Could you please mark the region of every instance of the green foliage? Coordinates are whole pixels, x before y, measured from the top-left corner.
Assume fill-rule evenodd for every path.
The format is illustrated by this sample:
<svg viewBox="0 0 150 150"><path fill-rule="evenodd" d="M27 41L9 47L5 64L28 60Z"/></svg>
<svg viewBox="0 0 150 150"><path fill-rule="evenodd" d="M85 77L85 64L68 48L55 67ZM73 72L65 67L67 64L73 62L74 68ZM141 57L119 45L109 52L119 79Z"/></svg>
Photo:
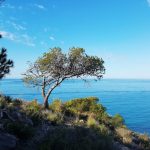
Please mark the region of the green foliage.
<svg viewBox="0 0 150 150"><path fill-rule="evenodd" d="M120 114L116 114L112 119L112 125L115 127L119 127L123 125L124 124L124 120L122 116Z"/></svg>
<svg viewBox="0 0 150 150"><path fill-rule="evenodd" d="M55 100L50 104L49 109L56 113L61 113L62 111L63 104L62 104L61 100Z"/></svg>
<svg viewBox="0 0 150 150"><path fill-rule="evenodd" d="M106 136L110 134L110 130L103 124L100 124L98 127L99 130L101 134L105 135Z"/></svg>
<svg viewBox="0 0 150 150"><path fill-rule="evenodd" d="M40 145L38 145L38 150L77 150L112 150L112 140L110 137L99 134L94 130L88 128L76 127L74 128L58 128L50 132L46 138L42 141Z"/></svg>
<svg viewBox="0 0 150 150"><path fill-rule="evenodd" d="M33 101L27 103L26 107L24 108L28 111L35 112L37 112L41 110L41 106L38 104L37 100L33 100Z"/></svg>
<svg viewBox="0 0 150 150"><path fill-rule="evenodd" d="M61 84L64 80L75 77L79 78L80 77L88 76L92 76L98 79L102 78L104 73L105 73L104 63L103 59L99 58L96 56L88 56L83 48L76 48L74 47L70 49L68 54L63 53L61 49L62 48L55 47L51 49L50 48L50 52L44 53L42 57L38 58L35 62L30 64L28 69L24 75L24 77L23 81L30 85L34 87L41 87L42 93L42 95L44 99L44 106L47 110L48 104L48 99L53 90Z"/></svg>
<svg viewBox="0 0 150 150"><path fill-rule="evenodd" d="M94 117L90 116L89 115L87 122L87 126L90 127L95 127L99 124L98 123L95 119Z"/></svg>
<svg viewBox="0 0 150 150"><path fill-rule="evenodd" d="M41 123L42 119L44 119L41 112L42 108L41 105L38 104L37 100L34 100L30 102L27 102L25 106L23 107L23 111L27 116L31 118L35 126L36 125L37 125Z"/></svg>
<svg viewBox="0 0 150 150"><path fill-rule="evenodd" d="M52 123L53 125L62 123L63 122L63 118L62 118L61 114L57 113L49 113L46 115L46 119Z"/></svg>
<svg viewBox="0 0 150 150"><path fill-rule="evenodd" d="M92 113L99 116L100 115L104 113L106 109L100 104L97 104L98 100L98 98L94 97L89 97L87 98L80 98L68 101L64 104L64 108L66 112L70 112L70 114L78 115L84 113L90 114Z"/></svg>
<svg viewBox="0 0 150 150"><path fill-rule="evenodd" d="M8 51L4 48L2 48L0 54L0 79L1 79L7 74L10 72L10 68L14 67L13 66L13 61L9 59L7 59L7 55L6 51Z"/></svg>
<svg viewBox="0 0 150 150"><path fill-rule="evenodd" d="M33 136L34 131L32 127L24 124L20 122L7 122L7 124L5 124L5 130L10 133L15 135L16 136L21 139L27 139Z"/></svg>

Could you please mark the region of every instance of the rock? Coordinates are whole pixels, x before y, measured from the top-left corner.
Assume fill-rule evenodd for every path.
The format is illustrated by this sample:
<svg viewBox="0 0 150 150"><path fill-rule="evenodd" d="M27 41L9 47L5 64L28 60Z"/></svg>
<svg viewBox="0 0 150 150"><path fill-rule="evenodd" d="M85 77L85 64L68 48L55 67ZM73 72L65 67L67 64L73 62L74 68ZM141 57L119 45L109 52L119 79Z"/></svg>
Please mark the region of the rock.
<svg viewBox="0 0 150 150"><path fill-rule="evenodd" d="M0 132L0 150L10 150L15 148L16 147L17 139L15 136L11 135L6 133Z"/></svg>
<svg viewBox="0 0 150 150"><path fill-rule="evenodd" d="M113 147L115 150L132 150L127 147L123 145L118 142L114 142Z"/></svg>

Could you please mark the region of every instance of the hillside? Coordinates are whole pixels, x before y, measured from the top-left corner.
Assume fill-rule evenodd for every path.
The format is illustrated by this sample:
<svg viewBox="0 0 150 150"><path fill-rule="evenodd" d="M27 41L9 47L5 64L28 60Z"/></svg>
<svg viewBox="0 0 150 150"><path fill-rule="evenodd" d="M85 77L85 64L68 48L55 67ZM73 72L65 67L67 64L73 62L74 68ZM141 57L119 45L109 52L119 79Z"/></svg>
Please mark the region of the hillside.
<svg viewBox="0 0 150 150"><path fill-rule="evenodd" d="M55 100L49 105L49 109L45 110L36 100L29 102L18 99L13 99L7 96L0 95L0 150L61 150L125 150L150 150L150 140L147 135L139 134L129 130L124 124L124 120L118 113L114 116L110 116L108 115L105 107L100 104L98 99L94 97L83 98L71 100L66 102L62 102L61 100Z"/></svg>

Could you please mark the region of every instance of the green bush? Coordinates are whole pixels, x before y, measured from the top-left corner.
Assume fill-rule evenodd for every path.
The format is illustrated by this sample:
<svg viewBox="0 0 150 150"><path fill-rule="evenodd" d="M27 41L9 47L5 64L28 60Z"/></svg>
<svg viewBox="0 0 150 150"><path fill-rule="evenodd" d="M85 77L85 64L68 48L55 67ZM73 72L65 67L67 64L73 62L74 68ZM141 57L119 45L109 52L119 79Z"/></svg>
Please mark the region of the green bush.
<svg viewBox="0 0 150 150"><path fill-rule="evenodd" d="M46 117L46 119L52 123L53 125L62 123L63 121L62 115L58 113L48 113Z"/></svg>
<svg viewBox="0 0 150 150"><path fill-rule="evenodd" d="M87 126L90 127L94 127L98 125L98 123L95 119L94 117L90 116L89 115L87 122Z"/></svg>
<svg viewBox="0 0 150 150"><path fill-rule="evenodd" d="M25 113L30 119L31 117L31 119L33 122L34 126L35 126L39 125L42 121L43 119L44 121L44 118L41 112L42 112L42 106L38 104L37 100L32 100L34 101L28 102L23 106L23 113Z"/></svg>
<svg viewBox="0 0 150 150"><path fill-rule="evenodd" d="M114 127L118 127L123 126L124 122L124 120L122 116L118 114L116 114L112 119L112 124Z"/></svg>
<svg viewBox="0 0 150 150"><path fill-rule="evenodd" d="M92 113L96 115L98 116L96 117L98 117L105 112L106 109L101 104L97 104L98 100L98 98L94 97L89 97L87 98L80 98L71 100L66 102L64 105L65 113L66 111L69 115L69 112L72 116L72 114L77 115L79 115L83 113L91 114Z"/></svg>
<svg viewBox="0 0 150 150"><path fill-rule="evenodd" d="M25 108L26 112L27 111L37 112L40 111L42 107L38 104L37 100L34 100L30 102L27 102L27 104Z"/></svg>
<svg viewBox="0 0 150 150"><path fill-rule="evenodd" d="M50 104L49 109L52 110L54 112L59 113L63 112L62 111L63 104L62 104L61 100L55 100Z"/></svg>

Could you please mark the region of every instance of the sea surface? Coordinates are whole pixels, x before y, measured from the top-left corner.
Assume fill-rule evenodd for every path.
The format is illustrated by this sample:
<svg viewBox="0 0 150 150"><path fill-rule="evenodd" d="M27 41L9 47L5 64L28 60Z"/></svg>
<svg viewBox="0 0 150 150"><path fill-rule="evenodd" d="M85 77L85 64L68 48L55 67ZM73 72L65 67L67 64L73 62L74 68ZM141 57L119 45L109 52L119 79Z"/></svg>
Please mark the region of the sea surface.
<svg viewBox="0 0 150 150"><path fill-rule="evenodd" d="M95 96L99 98L101 103L107 108L107 112L111 115L117 114L118 113L122 115L125 119L125 122L128 127L136 132L147 133L150 135L150 80L143 80L111 79L103 79L99 81L96 81L90 80L86 83L80 80L75 79L73 80L68 80L66 81L53 92L50 98L50 102L51 101L57 98L57 99L61 99L65 101L75 98L86 97L91 96ZM0 92L6 95L13 96L11 97L24 99L29 101L35 99L36 99L41 103L42 103L42 99L40 91L40 89L34 88L29 87L24 84L21 79L5 79L0 81Z"/></svg>

